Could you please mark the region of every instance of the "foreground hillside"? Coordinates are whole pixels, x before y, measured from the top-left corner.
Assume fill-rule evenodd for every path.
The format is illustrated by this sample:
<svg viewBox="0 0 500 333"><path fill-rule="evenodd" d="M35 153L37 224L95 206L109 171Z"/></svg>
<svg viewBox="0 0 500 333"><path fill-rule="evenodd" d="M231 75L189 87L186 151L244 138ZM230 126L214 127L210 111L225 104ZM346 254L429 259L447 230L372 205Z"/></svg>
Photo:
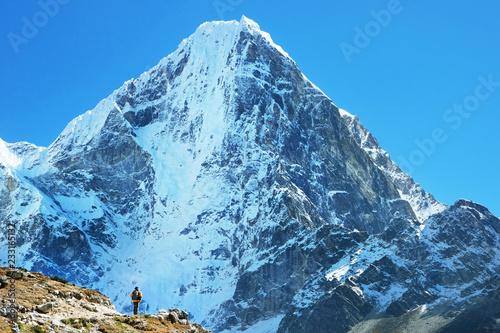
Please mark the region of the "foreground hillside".
<svg viewBox="0 0 500 333"><path fill-rule="evenodd" d="M105 333L124 332L168 332L191 333L207 333L212 332L196 324L190 323L187 319L187 313L178 309L166 311L161 309L158 314L131 316L118 313L109 298L98 291L74 285L56 277L49 278L40 273L34 273L19 269L13 270L0 266L1 287L0 292L0 332L101 332ZM17 309L17 327L11 328L9 313L10 297L9 293L15 290Z"/></svg>

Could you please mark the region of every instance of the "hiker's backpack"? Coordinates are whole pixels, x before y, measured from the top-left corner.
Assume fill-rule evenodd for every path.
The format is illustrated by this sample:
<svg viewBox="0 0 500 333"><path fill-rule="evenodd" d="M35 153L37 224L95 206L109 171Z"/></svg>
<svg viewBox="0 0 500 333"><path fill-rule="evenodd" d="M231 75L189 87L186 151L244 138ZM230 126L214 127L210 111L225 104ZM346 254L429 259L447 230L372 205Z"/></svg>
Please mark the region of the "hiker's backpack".
<svg viewBox="0 0 500 333"><path fill-rule="evenodd" d="M132 300L141 300L140 294L138 290L134 290L132 294Z"/></svg>

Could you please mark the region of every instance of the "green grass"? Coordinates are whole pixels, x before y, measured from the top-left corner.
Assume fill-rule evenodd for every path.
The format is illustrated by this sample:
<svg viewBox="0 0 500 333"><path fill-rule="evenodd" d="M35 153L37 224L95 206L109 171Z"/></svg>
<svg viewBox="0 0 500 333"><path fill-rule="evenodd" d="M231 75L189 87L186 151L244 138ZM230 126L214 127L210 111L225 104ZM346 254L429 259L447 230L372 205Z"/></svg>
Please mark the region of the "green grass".
<svg viewBox="0 0 500 333"><path fill-rule="evenodd" d="M68 284L68 281L58 277L59 276L52 276L54 277L50 277L50 279L55 281L60 282L64 284Z"/></svg>

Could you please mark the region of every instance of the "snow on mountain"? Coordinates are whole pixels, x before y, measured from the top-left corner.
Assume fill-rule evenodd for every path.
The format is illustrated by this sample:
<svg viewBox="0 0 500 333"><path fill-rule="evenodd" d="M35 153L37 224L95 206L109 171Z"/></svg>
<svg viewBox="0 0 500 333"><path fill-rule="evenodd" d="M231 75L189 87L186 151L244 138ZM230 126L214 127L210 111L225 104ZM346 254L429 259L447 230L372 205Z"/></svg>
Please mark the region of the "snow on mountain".
<svg viewBox="0 0 500 333"><path fill-rule="evenodd" d="M449 208L440 203L400 170L356 117L339 108L301 73L294 61L254 22L244 17L240 21L203 23L194 34L182 41L177 50L136 79L129 80L91 110L72 120L49 148L40 148L27 143L7 144L0 140L0 170L4 185L0 193L0 215L5 223L16 223L19 263L28 268L94 287L109 295L119 310L130 311L129 291L136 285L141 287L147 312L167 307L188 309L196 321L214 330L264 332L346 332L372 318L370 325L380 325L379 316L402 317L424 306L449 312L445 326L453 320L464 320L450 302L462 306L475 297L490 305L489 294L497 289L499 222L483 207L463 200ZM488 268L475 278L470 275L481 266Z"/></svg>
<svg viewBox="0 0 500 333"><path fill-rule="evenodd" d="M15 168L21 164L22 163L22 159L8 149L7 145L4 141L0 139L0 163L5 166Z"/></svg>

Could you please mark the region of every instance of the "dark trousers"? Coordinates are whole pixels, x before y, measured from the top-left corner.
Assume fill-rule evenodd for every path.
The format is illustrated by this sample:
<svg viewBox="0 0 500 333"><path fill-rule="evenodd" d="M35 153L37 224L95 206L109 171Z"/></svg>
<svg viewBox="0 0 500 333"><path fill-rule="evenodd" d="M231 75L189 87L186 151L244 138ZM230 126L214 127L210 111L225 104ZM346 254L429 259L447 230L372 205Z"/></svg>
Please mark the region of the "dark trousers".
<svg viewBox="0 0 500 333"><path fill-rule="evenodd" d="M138 314L138 310L139 304L140 303L138 300L137 302L133 302L134 308L134 315L137 315Z"/></svg>

